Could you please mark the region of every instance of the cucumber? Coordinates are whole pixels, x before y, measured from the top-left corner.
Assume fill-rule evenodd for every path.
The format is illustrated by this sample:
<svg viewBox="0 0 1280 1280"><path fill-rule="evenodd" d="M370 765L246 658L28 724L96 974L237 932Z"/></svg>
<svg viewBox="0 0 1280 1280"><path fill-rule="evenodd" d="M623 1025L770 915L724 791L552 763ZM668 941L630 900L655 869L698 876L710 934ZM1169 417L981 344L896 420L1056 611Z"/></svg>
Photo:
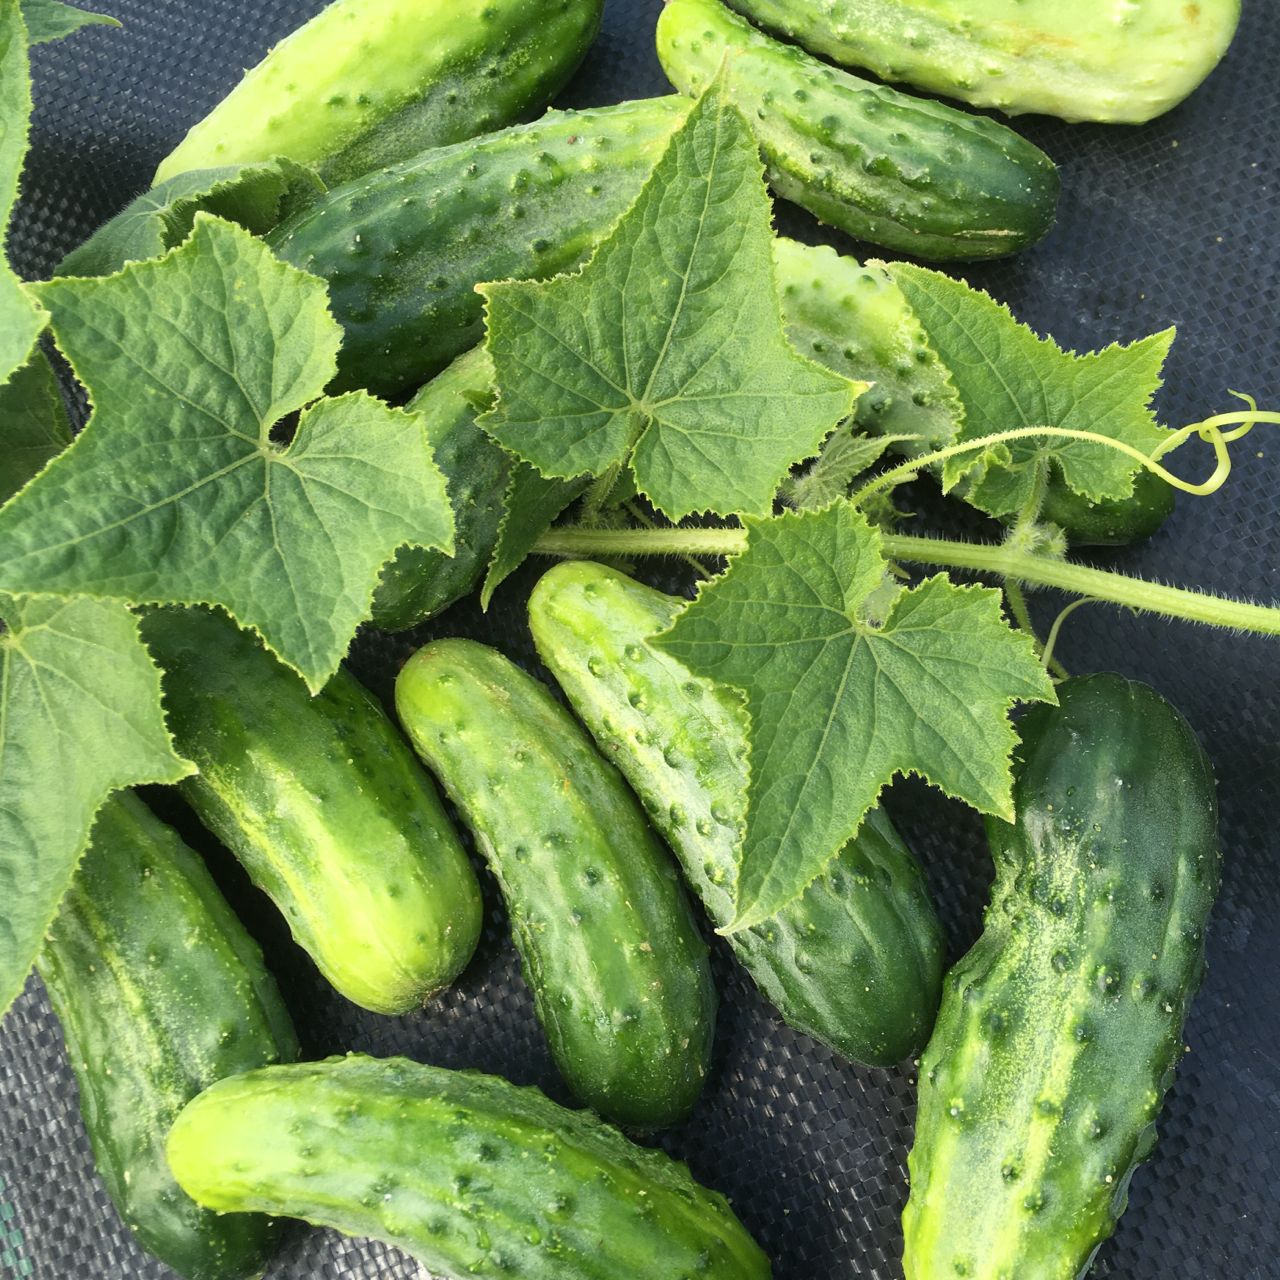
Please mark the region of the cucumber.
<svg viewBox="0 0 1280 1280"><path fill-rule="evenodd" d="M273 1224L259 1216L222 1217L195 1204L177 1186L165 1160L164 1143L174 1119L195 1094L225 1077L297 1057L297 1044L292 1024L259 950L225 902L201 860L132 794L122 793L106 802L96 820L89 849L44 943L37 966L63 1030L68 1057L79 1084L81 1107L99 1173L121 1217L144 1247L188 1280L236 1280L261 1274L276 1240Z"/></svg>
<svg viewBox="0 0 1280 1280"><path fill-rule="evenodd" d="M1158 476L1142 469L1134 478L1134 492L1129 498L1092 503L1069 488L1055 468L1047 488L1041 519L1056 524L1065 531L1072 546L1120 546L1143 540L1153 535L1174 512L1177 490Z"/></svg>
<svg viewBox="0 0 1280 1280"><path fill-rule="evenodd" d="M1066 3L1062 0L731 0L735 8L761 24L838 63L868 68L885 80L909 82L923 89L1009 114L1046 113L1072 122L1143 123L1169 110L1190 95L1217 65L1232 41L1240 18L1240 0L1136 0L1115 5Z"/></svg>
<svg viewBox="0 0 1280 1280"><path fill-rule="evenodd" d="M442 1070L401 1059L379 1060L353 1055L313 1064L270 1068L217 1085L189 1105L172 1130L167 1155L178 1179L197 1200L221 1212L266 1211L385 1241L411 1255L435 1276L457 1280L768 1280L770 1264L721 1196L696 1184L685 1168L660 1152L638 1147L588 1113L561 1109L536 1090L477 1073Z"/></svg>
<svg viewBox="0 0 1280 1280"><path fill-rule="evenodd" d="M1219 880L1215 787L1210 765L1187 722L1152 689L1114 675L1098 675L1059 684L1060 707L1035 709L1024 719L1015 780L1016 825L987 821L997 876L982 938L948 977L937 1029L922 1062L916 1140L910 1159L912 1194L904 1218L907 1280L960 1276L973 1280L1068 1280L1081 1275L1126 1206L1130 1175L1154 1147L1156 1116L1183 1050L1183 1026L1203 969L1204 932Z"/></svg>
<svg viewBox="0 0 1280 1280"><path fill-rule="evenodd" d="M287 261L326 280L334 313L347 332L336 387L365 388L390 397L418 387L483 338L483 303L474 286L490 280L546 278L580 265L633 202L689 107L681 98L658 98L581 112L551 112L538 122L434 151L335 189L273 231L267 241Z"/></svg>
<svg viewBox="0 0 1280 1280"><path fill-rule="evenodd" d="M148 613L143 620L143 636L165 671L164 686L170 726L180 753L198 765L199 775L178 785L202 822L227 845L285 916L295 938L334 987L352 1002L378 1013L406 1014L454 980L474 953L483 921L479 884L435 789L377 703L344 669L313 699L300 679L224 616L205 610L166 609Z"/></svg>
<svg viewBox="0 0 1280 1280"><path fill-rule="evenodd" d="M374 596L372 619L374 625L394 633L429 619L471 592L487 567L499 537L509 473L509 455L476 424L483 404L492 397L492 364L483 348L474 348L424 387L406 407L422 415L435 459L447 477L455 521L455 556L418 547L403 547L383 571Z"/></svg>
<svg viewBox="0 0 1280 1280"><path fill-rule="evenodd" d="M650 1129L678 1122L688 1114L702 1089L711 1056L716 1000L706 948L674 868L621 778L547 689L496 651L468 640L446 640L427 645L409 660L397 680L396 705L409 736L468 822L503 891L527 982L558 1067L577 1096L607 1118L631 1128Z"/></svg>
<svg viewBox="0 0 1280 1280"><path fill-rule="evenodd" d="M564 562L545 573L531 596L528 615L539 653L607 758L615 763L644 803L653 824L674 850L690 883L718 927L732 921L737 842L745 818L747 745L741 713L731 696L652 645L651 637L670 628L686 602L644 586L610 568L588 562ZM802 897L756 928L729 935L728 941L742 964L789 1024L859 1062L888 1066L923 1047L938 1009L944 957L942 932L918 867L882 810L875 809L860 831Z"/></svg>
<svg viewBox="0 0 1280 1280"><path fill-rule="evenodd" d="M725 89L749 123L762 149L771 186L782 196L853 237L921 258L943 261L986 259L1011 255L1042 239L1054 222L1060 185L1057 169L1048 156L1007 127L936 102L918 99L825 65L803 51L759 32L717 0L667 0L657 27L658 55L669 78L682 91L697 97L725 67Z"/></svg>
<svg viewBox="0 0 1280 1280"><path fill-rule="evenodd" d="M450 144L499 128L543 109L573 75L599 31L604 0L401 0L337 0L275 47L160 165L155 184L189 171L267 160L279 155L320 170L327 182L341 182L433 147Z"/></svg>

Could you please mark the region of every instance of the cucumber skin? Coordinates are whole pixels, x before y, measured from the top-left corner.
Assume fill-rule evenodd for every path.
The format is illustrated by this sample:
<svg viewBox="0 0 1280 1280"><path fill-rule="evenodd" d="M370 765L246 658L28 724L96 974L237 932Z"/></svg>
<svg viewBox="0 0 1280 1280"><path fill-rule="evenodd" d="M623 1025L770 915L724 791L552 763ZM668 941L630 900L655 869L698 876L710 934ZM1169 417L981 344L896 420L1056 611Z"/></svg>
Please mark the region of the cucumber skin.
<svg viewBox="0 0 1280 1280"><path fill-rule="evenodd" d="M275 1242L274 1224L259 1216L220 1217L194 1204L175 1183L164 1156L164 1138L183 1106L204 1088L228 1076L296 1058L298 1046L291 1021L257 947L227 905L200 859L131 793L109 799L97 819L88 851L44 944L38 967L63 1031L97 1168L119 1213L144 1248L189 1280L238 1280L262 1274Z"/></svg>
<svg viewBox="0 0 1280 1280"><path fill-rule="evenodd" d="M1179 104L1209 75L1230 45L1240 18L1240 0L1146 0L1113 8L1064 4L1062 0L731 0L734 7L753 20L834 61L868 68L885 80L906 81L924 89L1010 114L1045 113L1071 121L1143 124Z"/></svg>
<svg viewBox="0 0 1280 1280"><path fill-rule="evenodd" d="M144 616L143 637L165 670L165 697L172 735L201 772L179 788L202 822L231 850L283 913L295 938L332 985L349 1000L376 1013L408 1013L455 979L473 955L483 923L479 883L434 787L377 703L344 669L313 699L300 679L224 616L203 610L165 609Z"/></svg>
<svg viewBox="0 0 1280 1280"><path fill-rule="evenodd" d="M916 1141L910 1159L912 1193L904 1217L907 1280L965 1275L972 1280L1075 1280L1124 1212L1130 1175L1155 1145L1155 1119L1182 1052L1185 1017L1202 975L1205 929L1219 880L1215 788L1210 765L1187 722L1151 688L1109 674L1059 684L1060 708L1037 708L1024 719L1015 780L1016 825L987 822L997 875L983 937L948 977L937 1029L922 1062Z"/></svg>
<svg viewBox="0 0 1280 1280"><path fill-rule="evenodd" d="M780 195L855 238L934 261L980 260L1012 255L1043 239L1055 221L1060 185L1058 171L1048 156L1006 126L833 69L804 52L760 32L716 0L667 0L657 26L658 54L669 79L683 92L697 97L726 66L726 90L748 122L764 154L770 183Z"/></svg>
<svg viewBox="0 0 1280 1280"><path fill-rule="evenodd" d="M402 548L383 571L373 599L372 623L381 629L393 632L407 629L433 617L472 591L487 567L499 538L509 474L509 456L476 422L482 410L476 406L492 396L493 365L482 347L464 354L408 402L407 409L423 415L427 437L438 465L446 476L455 523L455 556L417 547Z"/></svg>
<svg viewBox="0 0 1280 1280"><path fill-rule="evenodd" d="M267 241L284 260L327 281L333 313L347 331L335 388L365 388L390 398L420 386L484 336L483 303L474 286L490 280L547 278L578 266L633 203L689 105L672 96L580 112L552 112L537 122L431 152L335 189L270 233Z"/></svg>
<svg viewBox="0 0 1280 1280"><path fill-rule="evenodd" d="M643 585L610 568L584 561L559 563L542 577L531 596L528 615L539 653L606 757L614 762L643 801L652 823L674 850L692 887L718 927L732 921L735 849L746 797L746 738L741 713L726 693L653 646L650 638L669 629L686 602ZM939 1005L945 941L918 867L882 809L875 809L860 832L801 897L758 927L732 934L727 939L742 964L787 1023L856 1061L887 1067L924 1046Z"/></svg>
<svg viewBox="0 0 1280 1280"><path fill-rule="evenodd" d="M704 942L674 867L621 778L547 689L496 651L466 639L429 643L409 660L396 683L397 710L411 739L463 815L503 890L524 972L556 1063L577 1096L606 1118L630 1128L646 1130L676 1123L690 1112L702 1089L710 1062L717 999Z"/></svg>
<svg viewBox="0 0 1280 1280"><path fill-rule="evenodd" d="M721 1196L696 1184L685 1167L658 1151L639 1148L586 1112L566 1111L535 1090L476 1073L442 1070L401 1059L377 1060L354 1055L320 1063L263 1070L217 1086L189 1105L175 1126L169 1142L169 1159L183 1185L208 1206L227 1212L261 1209L387 1242L416 1258L432 1273L453 1280L625 1280L768 1280L770 1265Z"/></svg>
<svg viewBox="0 0 1280 1280"><path fill-rule="evenodd" d="M185 172L284 156L319 170L331 185L414 155L427 148L448 145L497 129L543 109L571 78L599 32L604 0L486 0L460 15L457 0L337 0L275 47L212 112L196 125L157 169L156 184Z"/></svg>

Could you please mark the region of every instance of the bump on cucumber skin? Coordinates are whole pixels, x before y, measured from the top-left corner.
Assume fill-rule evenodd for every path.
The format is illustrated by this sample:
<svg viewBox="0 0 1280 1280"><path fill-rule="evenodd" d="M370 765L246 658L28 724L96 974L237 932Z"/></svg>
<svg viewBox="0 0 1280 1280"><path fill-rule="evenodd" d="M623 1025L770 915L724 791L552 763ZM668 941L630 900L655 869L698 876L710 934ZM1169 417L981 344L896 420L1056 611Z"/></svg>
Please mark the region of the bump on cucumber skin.
<svg viewBox="0 0 1280 1280"><path fill-rule="evenodd" d="M538 122L441 149L336 188L271 233L267 240L286 261L327 281L333 312L347 331L335 389L365 388L390 398L419 386L484 337L483 301L474 286L490 280L547 278L578 266L633 203L689 106L674 96L579 112L551 112Z"/></svg>
<svg viewBox="0 0 1280 1280"><path fill-rule="evenodd" d="M1114 675L1098 675L1059 684L1060 708L1035 709L1024 719L1015 780L1016 825L987 822L997 875L983 937L947 978L937 1029L922 1062L916 1141L910 1159L912 1194L904 1216L907 1280L960 1276L975 1280L1075 1280L1124 1211L1131 1173L1154 1147L1156 1117L1183 1050L1183 1023L1203 970L1204 932L1220 878L1215 789L1210 765L1187 722L1152 689Z"/></svg>
<svg viewBox="0 0 1280 1280"><path fill-rule="evenodd" d="M96 821L90 846L44 944L38 966L64 1034L98 1171L123 1220L146 1249L189 1280L238 1280L262 1274L276 1239L272 1223L259 1216L220 1217L194 1204L176 1184L164 1157L164 1141L179 1112L200 1090L228 1076L297 1057L294 1028L258 948L226 904L201 860L130 792L108 800Z"/></svg>
<svg viewBox="0 0 1280 1280"><path fill-rule="evenodd" d="M472 591L488 564L499 537L508 477L508 454L477 425L480 404L491 395L493 370L486 352L478 347L459 358L411 399L406 408L423 416L428 441L447 480L455 521L455 556L417 547L403 547L384 569L373 598L373 625L392 632L408 629L436 615Z"/></svg>
<svg viewBox="0 0 1280 1280"><path fill-rule="evenodd" d="M443 1070L400 1059L376 1060L354 1055L318 1063L260 1071L214 1087L187 1108L172 1131L168 1157L181 1183L202 1202L223 1211L265 1210L393 1244L442 1277L537 1280L768 1280L770 1264L721 1196L698 1185L684 1168L659 1151L638 1147L588 1113L565 1110L537 1091L476 1073Z"/></svg>
<svg viewBox="0 0 1280 1280"><path fill-rule="evenodd" d="M396 684L397 709L411 739L459 808L502 889L527 982L558 1067L577 1096L609 1120L640 1131L674 1124L689 1114L702 1089L710 1061L716 1005L707 949L674 867L622 779L545 687L496 651L471 641L448 640L431 643L409 659Z"/></svg>
<svg viewBox="0 0 1280 1280"><path fill-rule="evenodd" d="M299 943L334 987L351 1001L376 1013L406 1014L453 981L471 959L483 924L479 884L436 790L380 707L344 669L313 699L300 679L224 616L205 610L164 609L143 617L143 636L165 671L164 686L171 732L201 772L179 788L202 822L238 857L255 883L275 901Z"/></svg>
<svg viewBox="0 0 1280 1280"><path fill-rule="evenodd" d="M452 144L502 127L543 109L569 80L599 32L603 0L489 0L460 15L456 0L338 0L275 47L206 118L199 122L157 170L156 184L186 171L264 160L281 155L321 170L330 185L412 156L425 149Z"/></svg>
<svg viewBox="0 0 1280 1280"><path fill-rule="evenodd" d="M1016 253L1041 239L1054 223L1060 184L1057 168L1043 152L1004 125L931 101L921 100L829 67L801 50L760 33L716 0L667 0L658 24L658 53L669 78L684 92L697 96L715 79L726 59L728 93L745 116L764 154L770 183L779 194L853 237L922 258L946 261L996 258Z"/></svg>
<svg viewBox="0 0 1280 1280"><path fill-rule="evenodd" d="M653 646L650 638L669 628L685 602L631 580L615 570L587 562L564 562L544 574L529 600L530 623L540 655L607 758L615 762L644 804L651 821L675 851L689 882L718 926L733 916L732 886L736 873L735 845L745 816L746 738L740 711L729 695ZM882 810L876 809L858 834L802 896L761 925L727 938L738 958L787 1023L856 1061L887 1067L922 1048L938 1008L944 960L944 937L918 867Z"/></svg>
<svg viewBox="0 0 1280 1280"><path fill-rule="evenodd" d="M753 20L836 62L868 68L885 80L907 82L930 91L1009 114L1046 113L1068 121L1141 124L1168 111L1192 93L1223 57L1240 22L1240 0L1136 0L1120 5L1083 8L1057 0L730 0L734 8Z"/></svg>

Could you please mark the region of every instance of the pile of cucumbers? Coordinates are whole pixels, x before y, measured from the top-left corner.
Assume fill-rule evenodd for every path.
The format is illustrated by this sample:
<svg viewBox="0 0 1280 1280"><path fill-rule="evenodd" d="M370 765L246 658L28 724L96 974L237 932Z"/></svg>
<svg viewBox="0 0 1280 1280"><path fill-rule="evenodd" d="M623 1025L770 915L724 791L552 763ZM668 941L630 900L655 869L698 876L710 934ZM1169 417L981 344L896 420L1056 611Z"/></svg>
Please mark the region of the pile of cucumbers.
<svg viewBox="0 0 1280 1280"><path fill-rule="evenodd" d="M161 669L176 748L199 768L179 789L194 816L233 853L337 993L379 1015L415 1011L464 972L480 940L484 903L470 848L493 872L547 1044L580 1112L493 1077L354 1055L304 1064L282 994L199 858L133 794L110 800L38 964L67 1043L99 1172L139 1243L189 1280L248 1280L268 1266L280 1216L397 1244L439 1276L547 1280L757 1280L771 1264L724 1200L663 1154L630 1140L687 1118L711 1071L717 1002L705 930L732 921L735 854L746 818L747 739L741 704L652 643L685 603L600 564L557 564L532 592L527 623L555 693L491 647L453 638L426 644L398 674L393 719L345 669L314 699L297 676L225 616L199 608L150 610L142 632ZM1057 705L1025 716L1016 764L1016 821L988 823L997 876L981 941L947 974L945 937L917 862L880 808L797 901L727 943L782 1020L853 1062L882 1067L923 1055L903 1259L908 1280L1064 1280L1079 1275L1116 1224L1178 1060L1219 876L1214 777L1190 726L1150 688L1105 674L1062 682ZM267 234L280 257L324 279L345 334L338 385L412 400L451 486L458 554L404 550L383 573L373 623L408 630L476 589L498 542L511 460L476 423L491 395L479 282L546 277L579 266L637 195L685 110L680 95L536 117L572 76L599 31L603 0L338 0L271 53L160 165L157 192L196 171L285 157L316 169L328 186ZM985 259L1031 246L1052 226L1060 180L1050 159L1002 123L858 77L823 57L983 105L1103 120L1141 120L1186 96L1226 50L1239 10L1231 0L1202 4L1199 42L1179 27L1180 3L1133 4L1133 22L1065 49L1049 40L1067 7L1041 0L667 0L656 32L659 57L678 92L695 95L718 75L753 129L775 192L860 240L930 260ZM859 425L918 453L947 437L952 390L946 366L886 273L825 250L779 240L775 257L787 324L799 349L875 387L858 408ZM1129 541L1154 530L1169 508L1140 482L1132 500L1084 509L1063 486L1048 508L1073 542Z"/></svg>

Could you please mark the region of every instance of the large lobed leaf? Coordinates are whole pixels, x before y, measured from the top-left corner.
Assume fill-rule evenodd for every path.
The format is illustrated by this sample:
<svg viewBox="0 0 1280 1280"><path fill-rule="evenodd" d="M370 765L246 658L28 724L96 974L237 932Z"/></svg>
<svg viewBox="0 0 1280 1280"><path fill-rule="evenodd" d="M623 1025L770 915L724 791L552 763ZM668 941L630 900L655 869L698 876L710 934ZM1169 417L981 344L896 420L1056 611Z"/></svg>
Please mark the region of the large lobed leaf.
<svg viewBox="0 0 1280 1280"><path fill-rule="evenodd" d="M1054 700L1053 690L1028 635L1012 630L1002 616L1000 592L980 586L956 586L942 574L906 590L887 577L879 535L848 502L822 510L747 521L748 545L722 576L708 584L658 643L698 673L744 692L750 720L750 784L747 830L741 861L733 931L763 922L804 891L856 830L886 784L898 774L917 774L983 812L1012 818L1010 759L1016 739L1007 713L1014 701Z"/></svg>

